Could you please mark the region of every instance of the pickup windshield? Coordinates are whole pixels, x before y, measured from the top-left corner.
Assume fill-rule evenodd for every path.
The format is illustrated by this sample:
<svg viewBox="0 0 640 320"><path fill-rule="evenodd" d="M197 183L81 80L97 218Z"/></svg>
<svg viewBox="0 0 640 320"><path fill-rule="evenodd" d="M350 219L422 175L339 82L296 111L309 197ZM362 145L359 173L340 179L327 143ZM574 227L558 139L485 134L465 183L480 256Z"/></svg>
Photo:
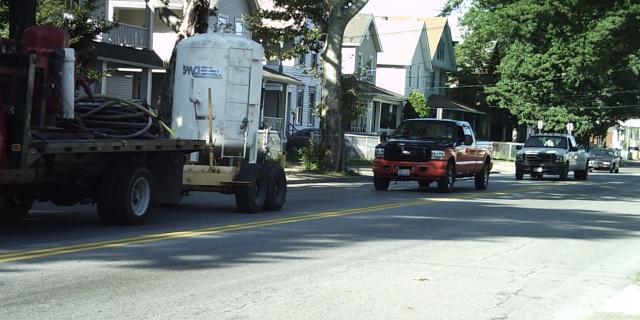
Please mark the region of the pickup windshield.
<svg viewBox="0 0 640 320"><path fill-rule="evenodd" d="M565 137L543 136L530 136L527 140L524 147L541 147L556 148L567 149L567 140Z"/></svg>
<svg viewBox="0 0 640 320"><path fill-rule="evenodd" d="M402 123L391 136L391 138L404 139L446 139L453 140L459 136L459 127L453 123L433 121L422 121L418 120L416 121L407 121Z"/></svg>

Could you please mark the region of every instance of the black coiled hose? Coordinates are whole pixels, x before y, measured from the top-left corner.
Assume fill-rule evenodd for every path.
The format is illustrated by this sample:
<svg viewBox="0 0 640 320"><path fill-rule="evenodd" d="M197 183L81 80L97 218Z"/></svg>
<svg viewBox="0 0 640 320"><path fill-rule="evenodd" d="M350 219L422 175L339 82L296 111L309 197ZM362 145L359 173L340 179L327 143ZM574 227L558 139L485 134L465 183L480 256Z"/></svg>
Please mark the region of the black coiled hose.
<svg viewBox="0 0 640 320"><path fill-rule="evenodd" d="M81 97L76 99L75 106L75 118L72 123L76 126L93 134L96 138L113 139L126 139L137 138L152 139L166 136L168 133L172 135L171 129L162 122L155 111L150 107L133 101L111 96L103 95L95 95L93 100L88 97Z"/></svg>

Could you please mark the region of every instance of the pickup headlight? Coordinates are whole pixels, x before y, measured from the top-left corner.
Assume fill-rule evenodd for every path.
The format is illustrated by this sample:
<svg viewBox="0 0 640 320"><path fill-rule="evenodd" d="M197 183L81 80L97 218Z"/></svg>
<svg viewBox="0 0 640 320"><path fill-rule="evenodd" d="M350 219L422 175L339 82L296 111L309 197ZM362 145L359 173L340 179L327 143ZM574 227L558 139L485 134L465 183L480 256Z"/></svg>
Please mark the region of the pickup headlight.
<svg viewBox="0 0 640 320"><path fill-rule="evenodd" d="M516 160L524 160L524 154L520 153L516 154Z"/></svg>
<svg viewBox="0 0 640 320"><path fill-rule="evenodd" d="M375 148L375 158L384 158L384 147L377 147L379 148Z"/></svg>
<svg viewBox="0 0 640 320"><path fill-rule="evenodd" d="M565 159L564 155L557 155L556 157L556 161L559 162L564 162L565 160Z"/></svg>
<svg viewBox="0 0 640 320"><path fill-rule="evenodd" d="M444 160L445 158L445 152L441 150L432 150L431 153L431 159L434 160Z"/></svg>

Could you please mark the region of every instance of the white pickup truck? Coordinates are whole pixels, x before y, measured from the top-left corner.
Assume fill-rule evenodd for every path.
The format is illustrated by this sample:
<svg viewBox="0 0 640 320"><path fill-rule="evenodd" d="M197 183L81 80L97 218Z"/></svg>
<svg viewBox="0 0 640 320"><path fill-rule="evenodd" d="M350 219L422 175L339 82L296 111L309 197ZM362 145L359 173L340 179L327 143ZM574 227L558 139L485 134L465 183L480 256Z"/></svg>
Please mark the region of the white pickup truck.
<svg viewBox="0 0 640 320"><path fill-rule="evenodd" d="M529 174L534 178L542 178L544 174L548 174L559 175L560 180L566 180L570 171L574 171L574 176L576 180L587 180L589 169L589 154L582 149L579 149L573 136L564 134L537 134L529 137L523 146L517 146L518 152L516 155L516 171L515 176L517 180L523 179L524 174Z"/></svg>

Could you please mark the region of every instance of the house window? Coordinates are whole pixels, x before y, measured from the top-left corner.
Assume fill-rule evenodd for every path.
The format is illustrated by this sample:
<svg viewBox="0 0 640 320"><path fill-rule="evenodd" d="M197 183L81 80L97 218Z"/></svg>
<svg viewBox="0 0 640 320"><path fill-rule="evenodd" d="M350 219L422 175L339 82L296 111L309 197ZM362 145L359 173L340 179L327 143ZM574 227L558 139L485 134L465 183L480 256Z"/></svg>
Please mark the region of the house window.
<svg viewBox="0 0 640 320"><path fill-rule="evenodd" d="M242 20L238 18L236 18L235 21L235 34L240 36L244 36L244 25Z"/></svg>
<svg viewBox="0 0 640 320"><path fill-rule="evenodd" d="M318 54L314 52L311 56L311 64L312 68L317 68L318 66Z"/></svg>
<svg viewBox="0 0 640 320"><path fill-rule="evenodd" d="M364 60L363 53L358 53L358 57L356 66L356 70L355 74L357 75L361 75L362 73L362 69L364 64Z"/></svg>
<svg viewBox="0 0 640 320"><path fill-rule="evenodd" d="M443 41L441 40L439 43L437 50L437 54L436 55L438 60L444 61L444 47L445 45Z"/></svg>
<svg viewBox="0 0 640 320"><path fill-rule="evenodd" d="M432 73L431 71L431 75L430 79L431 81L430 85L430 88L433 89L435 88L435 84L436 72L438 71L433 71Z"/></svg>
<svg viewBox="0 0 640 320"><path fill-rule="evenodd" d="M316 104L315 99L316 101L315 94L316 96L315 89L316 88L310 88L309 97L309 102L308 100L309 105L308 112L308 126L315 126L315 108Z"/></svg>
<svg viewBox="0 0 640 320"><path fill-rule="evenodd" d="M305 62L306 58L306 54L303 54L298 57L298 66L305 66L306 60Z"/></svg>
<svg viewBox="0 0 640 320"><path fill-rule="evenodd" d="M297 125L301 126L303 121L303 107L304 91L304 87L299 87L297 93L297 101L296 108L295 121L295 125Z"/></svg>

